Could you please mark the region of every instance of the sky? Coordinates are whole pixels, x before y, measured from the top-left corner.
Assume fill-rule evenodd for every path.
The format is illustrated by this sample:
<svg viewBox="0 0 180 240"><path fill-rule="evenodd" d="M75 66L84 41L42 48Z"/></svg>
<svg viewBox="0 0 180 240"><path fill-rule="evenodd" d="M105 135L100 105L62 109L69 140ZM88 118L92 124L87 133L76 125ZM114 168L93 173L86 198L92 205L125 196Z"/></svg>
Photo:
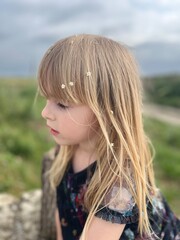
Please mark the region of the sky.
<svg viewBox="0 0 180 240"><path fill-rule="evenodd" d="M0 0L0 76L36 76L39 63L46 50L55 42L60 39L71 35L83 33L97 34L105 36L124 43L130 47L134 54L139 64L140 71L143 76L149 76L163 74L180 73L180 0L73 0L69 1L65 0Z"/></svg>

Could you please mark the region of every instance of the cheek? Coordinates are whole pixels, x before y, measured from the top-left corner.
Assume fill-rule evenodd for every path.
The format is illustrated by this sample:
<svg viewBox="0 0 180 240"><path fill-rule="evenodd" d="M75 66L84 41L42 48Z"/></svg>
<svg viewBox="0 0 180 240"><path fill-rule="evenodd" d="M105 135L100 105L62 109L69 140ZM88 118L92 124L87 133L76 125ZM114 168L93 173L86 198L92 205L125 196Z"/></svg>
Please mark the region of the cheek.
<svg viewBox="0 0 180 240"><path fill-rule="evenodd" d="M96 122L96 118L95 117L92 113L88 112L85 112L85 113L77 115L77 114L75 115L71 114L70 117L71 120L73 125L75 126L87 129L91 127L93 124L94 126L94 122Z"/></svg>

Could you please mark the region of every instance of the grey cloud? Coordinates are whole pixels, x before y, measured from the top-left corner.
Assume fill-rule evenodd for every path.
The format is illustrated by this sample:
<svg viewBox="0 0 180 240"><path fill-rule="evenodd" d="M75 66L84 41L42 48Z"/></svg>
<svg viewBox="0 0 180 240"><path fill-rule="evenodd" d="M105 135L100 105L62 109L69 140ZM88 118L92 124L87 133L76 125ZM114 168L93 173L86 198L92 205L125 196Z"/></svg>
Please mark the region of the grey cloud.
<svg viewBox="0 0 180 240"><path fill-rule="evenodd" d="M167 73L169 72L180 73L179 61L180 57L180 43L156 42L148 42L150 43L145 43L134 47L134 53L138 61L143 75L151 75Z"/></svg>
<svg viewBox="0 0 180 240"><path fill-rule="evenodd" d="M79 18L86 13L89 14L89 12L94 13L92 14L97 14L98 11L100 11L100 6L92 4L91 2L85 3L84 1L84 3L73 6L68 7L66 6L57 8L50 12L48 17L47 18L47 22L49 25L59 23L59 22L63 23L63 22L75 19L77 16L79 20Z"/></svg>
<svg viewBox="0 0 180 240"><path fill-rule="evenodd" d="M117 38L118 35L121 38L124 33L125 35L127 28L130 32L131 31L133 30L133 26L132 22L129 21L125 22L118 21L117 23L116 21L116 24L108 26L107 25L103 26L102 25L101 31L100 31L102 35L109 36Z"/></svg>
<svg viewBox="0 0 180 240"><path fill-rule="evenodd" d="M1 27L0 28L0 75L26 75L30 74L34 75L36 73L37 65L46 49L57 40L68 35L83 33L81 32L99 34L110 37L120 41L124 41L129 44L133 45L133 39L140 39L147 34L144 27L151 23L145 23L144 13L149 9L156 12L160 10L160 4L156 10L152 3L148 5L143 4L143 0L133 1L118 1L114 0L110 1L97 0L87 1L79 0L75 0L71 3L65 0L58 1L54 0L33 1L5 0L0 0L0 8L2 12L0 16ZM168 43L168 38L166 43L156 42L150 42L135 46L134 49L135 54L140 64L142 74L151 74L172 71L179 71L180 47L178 41L173 44ZM167 26L167 34L179 34L179 24L175 24L171 29L171 24ZM154 34L159 30L161 25L153 26ZM142 21L137 21L137 12L142 15L142 10L144 15L139 19ZM144 32L140 31L143 22ZM145 41L142 38L141 42Z"/></svg>

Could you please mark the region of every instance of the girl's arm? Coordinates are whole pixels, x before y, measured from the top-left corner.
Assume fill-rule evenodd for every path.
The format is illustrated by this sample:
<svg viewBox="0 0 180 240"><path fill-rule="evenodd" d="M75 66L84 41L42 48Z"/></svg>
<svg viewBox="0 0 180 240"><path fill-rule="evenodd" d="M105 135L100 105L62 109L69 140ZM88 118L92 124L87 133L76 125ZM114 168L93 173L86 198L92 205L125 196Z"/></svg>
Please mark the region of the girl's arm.
<svg viewBox="0 0 180 240"><path fill-rule="evenodd" d="M58 210L57 208L55 212L55 217L56 231L56 240L63 240L61 229L60 220Z"/></svg>
<svg viewBox="0 0 180 240"><path fill-rule="evenodd" d="M108 221L106 221L100 218L94 216L87 232L86 236L87 240L92 240L96 239L101 240L119 240L125 226L125 224L122 224L112 223ZM82 240L82 237L79 239Z"/></svg>

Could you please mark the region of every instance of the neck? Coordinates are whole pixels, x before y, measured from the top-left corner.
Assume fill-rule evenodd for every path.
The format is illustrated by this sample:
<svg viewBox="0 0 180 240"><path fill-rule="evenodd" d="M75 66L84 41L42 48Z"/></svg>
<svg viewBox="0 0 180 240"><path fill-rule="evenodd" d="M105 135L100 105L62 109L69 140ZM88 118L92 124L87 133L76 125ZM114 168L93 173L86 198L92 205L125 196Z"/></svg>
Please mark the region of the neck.
<svg viewBox="0 0 180 240"><path fill-rule="evenodd" d="M93 149L89 149L82 146L78 146L75 152L73 157L72 162L73 169L75 173L80 171L88 167L89 165L97 160L96 158L96 154L94 150L94 147Z"/></svg>

